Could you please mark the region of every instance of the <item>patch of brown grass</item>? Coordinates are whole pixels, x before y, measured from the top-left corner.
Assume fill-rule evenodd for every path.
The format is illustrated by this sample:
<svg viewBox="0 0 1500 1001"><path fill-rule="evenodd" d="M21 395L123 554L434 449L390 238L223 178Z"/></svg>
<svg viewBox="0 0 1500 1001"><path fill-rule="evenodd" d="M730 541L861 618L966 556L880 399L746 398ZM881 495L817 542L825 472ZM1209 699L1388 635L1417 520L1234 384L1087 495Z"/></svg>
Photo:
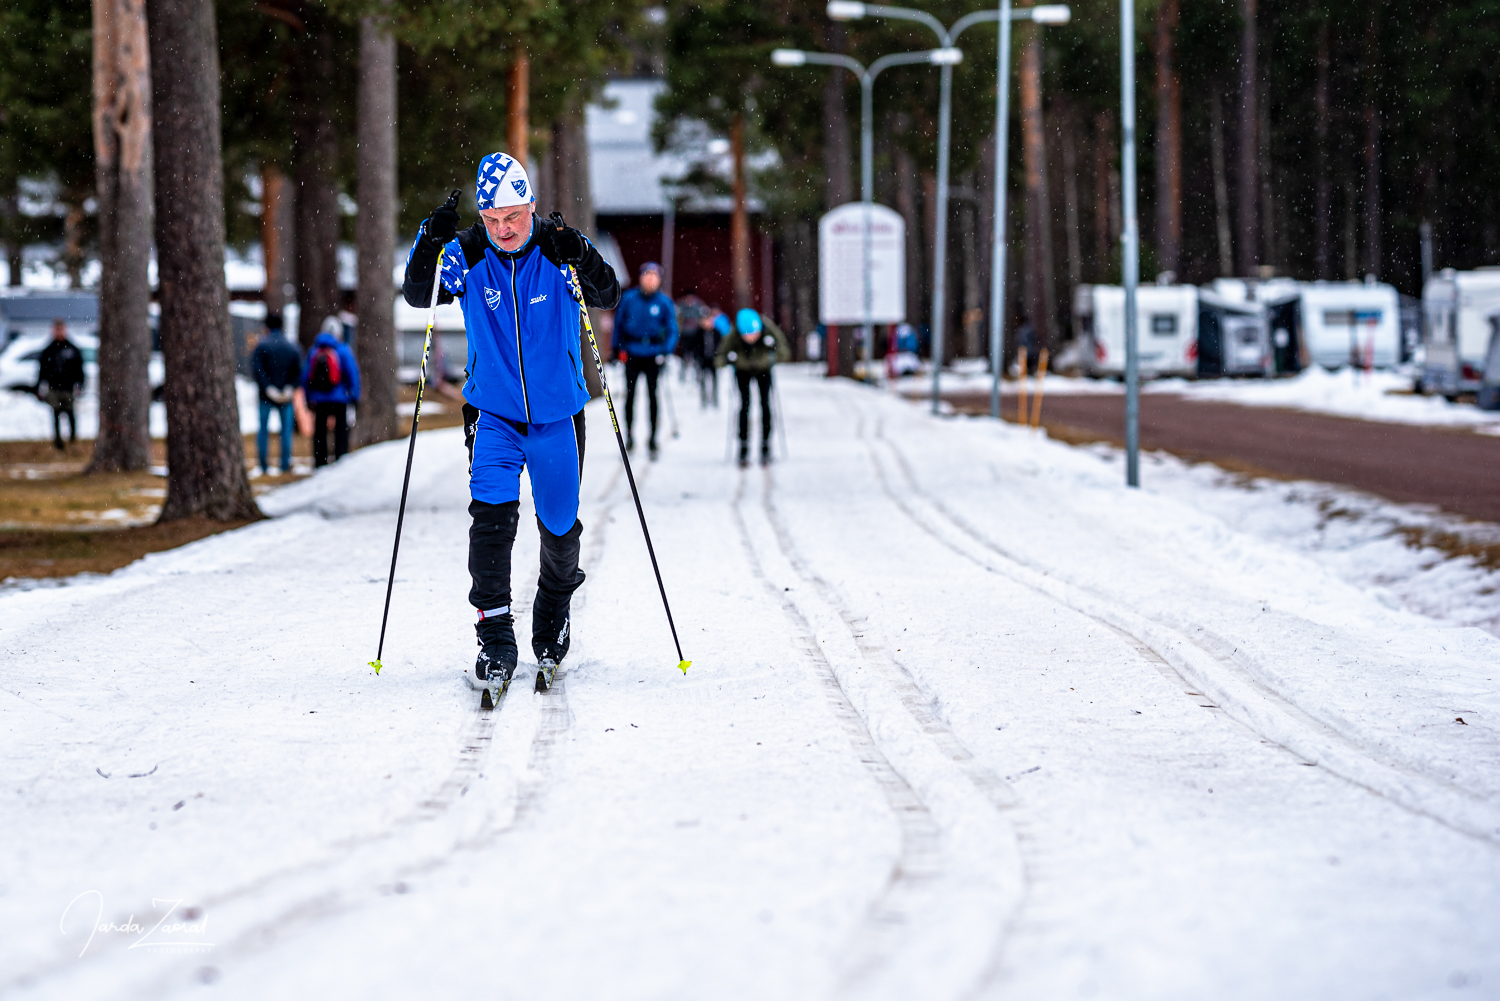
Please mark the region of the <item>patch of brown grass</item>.
<svg viewBox="0 0 1500 1001"><path fill-rule="evenodd" d="M56 578L85 572L108 573L127 565L147 554L174 548L220 532L240 527L248 522L215 522L193 517L164 524L112 530L86 531L32 530L0 531L0 581L14 577L35 578Z"/></svg>

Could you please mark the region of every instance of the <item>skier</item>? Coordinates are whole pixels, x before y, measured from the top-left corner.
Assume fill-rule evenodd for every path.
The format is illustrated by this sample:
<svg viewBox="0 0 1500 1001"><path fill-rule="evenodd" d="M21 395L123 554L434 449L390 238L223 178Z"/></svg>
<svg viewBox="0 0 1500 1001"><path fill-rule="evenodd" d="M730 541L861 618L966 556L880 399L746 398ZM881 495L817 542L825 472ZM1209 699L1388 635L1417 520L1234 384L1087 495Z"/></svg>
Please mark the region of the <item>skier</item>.
<svg viewBox="0 0 1500 1001"><path fill-rule="evenodd" d="M313 450L315 468L328 464L328 427L330 420L333 425L334 451L333 462L347 454L349 444L349 411L361 396L360 377L353 351L338 339L344 328L338 317L328 316L305 359L302 382L307 401L314 413Z"/></svg>
<svg viewBox="0 0 1500 1001"><path fill-rule="evenodd" d="M37 395L51 406L53 412L54 434L54 448L64 450L65 446L61 431L61 419L65 414L68 418L70 441L77 441L76 417L74 411L74 398L85 382L83 355L76 345L67 337L66 323L59 317L52 324L52 340L39 355Z"/></svg>
<svg viewBox="0 0 1500 1001"><path fill-rule="evenodd" d="M761 465L768 465L771 460L772 411L770 395L772 387L772 366L790 360L790 347L784 334L771 320L754 310L746 308L738 311L732 331L720 343L715 361L717 365L733 362L740 396L739 429L739 465L743 467L749 464L749 426L750 386L752 381L758 386L761 414Z"/></svg>
<svg viewBox="0 0 1500 1001"><path fill-rule="evenodd" d="M301 367L299 351L284 337L282 316L273 313L267 316L265 333L254 349L251 361L252 374L259 391L259 420L257 438L257 455L261 471L268 475L269 433L270 416L274 412L278 415L280 435L280 471L283 475L292 472L293 401Z"/></svg>
<svg viewBox="0 0 1500 1001"><path fill-rule="evenodd" d="M438 302L461 301L469 343L468 378L463 390L466 437L470 456L470 601L479 616L473 686L501 690L509 682L519 658L511 605L511 553L519 522L520 472L528 468L541 540L538 587L532 611L532 647L540 668L555 669L570 647L570 599L585 577L578 567L582 526L577 516L585 440L583 407L589 399L580 354L580 311L569 285L570 267L575 269L587 305L613 309L620 295L614 272L581 232L535 219L535 197L524 165L501 151L484 157L477 170L476 195L481 221L458 233L457 192L425 220L408 256L403 293L409 305L428 308L440 254L442 263Z"/></svg>
<svg viewBox="0 0 1500 1001"><path fill-rule="evenodd" d="M634 450L633 420L638 376L645 376L649 401L650 433L648 444L650 459L658 457L658 385L659 375L667 357L675 351L679 336L675 304L661 289L661 266L651 261L641 266L637 288L626 291L621 298L615 316L615 341L626 356L626 385L625 424L628 450Z"/></svg>

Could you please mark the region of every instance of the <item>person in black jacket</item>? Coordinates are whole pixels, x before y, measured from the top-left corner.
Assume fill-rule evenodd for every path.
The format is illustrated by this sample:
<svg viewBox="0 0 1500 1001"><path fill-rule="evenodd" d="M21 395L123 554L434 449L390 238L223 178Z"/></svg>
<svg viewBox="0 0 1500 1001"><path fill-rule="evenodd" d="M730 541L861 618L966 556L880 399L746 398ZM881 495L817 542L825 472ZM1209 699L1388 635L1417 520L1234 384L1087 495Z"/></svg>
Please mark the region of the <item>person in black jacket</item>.
<svg viewBox="0 0 1500 1001"><path fill-rule="evenodd" d="M282 317L275 313L267 315L267 330L254 349L251 360L252 374L259 391L259 425L257 437L258 460L261 470L268 473L268 444L270 415L274 411L278 414L280 437L280 470L283 475L292 472L293 401L301 373L301 357L297 349L284 337Z"/></svg>
<svg viewBox="0 0 1500 1001"><path fill-rule="evenodd" d="M83 355L79 348L68 339L65 322L60 318L55 318L52 327L53 340L40 354L37 391L38 398L43 399L52 407L54 422L54 447L61 451L65 447L61 432L61 417L66 414L69 424L71 441L77 441L76 417L74 411L74 398L85 382Z"/></svg>

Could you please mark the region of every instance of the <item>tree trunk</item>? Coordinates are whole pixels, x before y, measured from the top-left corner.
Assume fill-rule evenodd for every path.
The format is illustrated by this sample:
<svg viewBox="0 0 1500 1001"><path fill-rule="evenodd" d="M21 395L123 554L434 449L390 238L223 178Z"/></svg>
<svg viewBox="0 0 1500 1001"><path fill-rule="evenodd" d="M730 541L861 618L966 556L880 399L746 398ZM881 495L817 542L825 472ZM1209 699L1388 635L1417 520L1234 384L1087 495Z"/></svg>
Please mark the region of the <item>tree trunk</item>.
<svg viewBox="0 0 1500 1001"><path fill-rule="evenodd" d="M150 53L144 0L93 0L94 120L101 278L99 289L99 433L87 473L131 471L147 468L150 456L149 423L150 392L148 368L151 340L148 319L150 288L148 273L152 225Z"/></svg>
<svg viewBox="0 0 1500 1001"><path fill-rule="evenodd" d="M296 100L293 106L292 124L297 195L295 232L297 297L299 305L298 339L305 351L310 348L326 317L337 313L340 305L337 268L337 250L340 227L337 180L338 139L328 94L336 84L334 77L332 26L325 15L310 10L300 52L294 62Z"/></svg>
<svg viewBox="0 0 1500 1001"><path fill-rule="evenodd" d="M905 269L906 285L905 310L907 317L926 315L923 300L925 266L923 250L925 246L923 218L918 171L910 153L898 145L894 152L896 180L895 206L905 222L906 236L906 262Z"/></svg>
<svg viewBox="0 0 1500 1001"><path fill-rule="evenodd" d="M1343 263L1345 280L1357 280L1359 267L1356 208L1356 192L1355 181L1351 170L1346 167L1343 173L1343 197L1344 223L1343 230L1344 241Z"/></svg>
<svg viewBox="0 0 1500 1001"><path fill-rule="evenodd" d="M224 274L224 208L220 119L220 78L214 9L210 0L147 0L153 88L156 233L161 304L160 327L166 374L168 484L160 522L195 516L225 521L260 518L246 475L234 380L235 362Z"/></svg>
<svg viewBox="0 0 1500 1001"><path fill-rule="evenodd" d="M982 344L983 318L981 280L984 273L979 261L978 206L977 197L971 197L958 203L958 234L961 253L960 285L962 300L961 329L963 336L963 356L968 357L982 357L984 353ZM959 181L974 193L977 185L977 171L971 171Z"/></svg>
<svg viewBox="0 0 1500 1001"><path fill-rule="evenodd" d="M289 237L292 227L293 194L287 177L276 164L264 163L261 170L262 198L261 239L266 278L262 294L268 315L282 315L286 302L286 288L292 277Z"/></svg>
<svg viewBox="0 0 1500 1001"><path fill-rule="evenodd" d="M1108 109L1096 112L1094 127L1094 218L1097 261L1097 280L1103 282L1111 280L1114 247L1119 232L1114 220L1113 179L1115 175L1114 116Z"/></svg>
<svg viewBox="0 0 1500 1001"><path fill-rule="evenodd" d="M1157 14L1155 40L1157 108L1156 164L1156 239L1160 269L1175 275L1180 272L1182 223L1181 148L1181 94L1180 81L1174 59L1174 35L1179 19L1179 0L1162 0Z"/></svg>
<svg viewBox="0 0 1500 1001"><path fill-rule="evenodd" d="M1079 176L1076 142L1077 121L1076 112L1070 109L1062 121L1061 141L1064 175L1065 226L1069 271L1069 301L1071 302L1072 290L1082 282L1083 267L1080 226L1080 201L1078 180Z"/></svg>
<svg viewBox="0 0 1500 1001"><path fill-rule="evenodd" d="M1364 220L1364 274L1379 276L1381 260L1379 145L1380 121L1378 104L1379 2L1371 2L1368 8L1369 13L1366 29L1363 75L1364 89L1363 121L1364 127L1363 162L1365 177L1365 186L1363 210Z"/></svg>
<svg viewBox="0 0 1500 1001"><path fill-rule="evenodd" d="M550 196L552 205L563 214L568 223L592 239L596 231L589 171L589 154L585 128L586 120L581 98L574 98L565 109L563 115L554 121L551 128L552 139L549 154L550 166L544 175L551 178L552 190L538 197ZM602 396L602 387L596 367L589 363L584 366L585 381L592 397ZM591 357L586 331L580 330L581 356L586 359ZM598 311L591 311L591 320L596 330L600 327Z"/></svg>
<svg viewBox="0 0 1500 1001"><path fill-rule="evenodd" d="M1278 232L1275 223L1275 204L1273 186L1274 173L1271 152L1270 95L1274 47L1269 42L1262 65L1258 103L1258 126L1257 131L1262 243L1262 264L1274 268L1281 260L1277 243ZM1268 31L1268 37L1274 37L1274 28Z"/></svg>
<svg viewBox="0 0 1500 1001"><path fill-rule="evenodd" d="M1039 29L1033 28L1023 49L1019 75L1020 104L1026 196L1026 234L1024 287L1026 291L1026 310L1041 345L1051 346L1052 320L1047 286L1050 269L1050 222L1047 211L1046 169L1041 96L1042 49Z"/></svg>
<svg viewBox="0 0 1500 1001"><path fill-rule="evenodd" d="M1257 102L1259 76L1257 70L1257 35L1256 24L1257 0L1239 0L1243 22L1240 57L1238 160L1237 188L1239 264L1241 274L1253 277L1259 264L1261 239L1258 199L1259 192L1257 127L1259 120Z"/></svg>
<svg viewBox="0 0 1500 1001"><path fill-rule="evenodd" d="M8 168L0 171L0 178L6 178L5 184L9 189L0 195L0 222L4 228L6 258L8 270L8 285L15 287L22 286L23 253L23 237L19 225L18 192L14 173Z"/></svg>
<svg viewBox="0 0 1500 1001"><path fill-rule="evenodd" d="M825 210L856 200L853 184L853 161L850 125L847 104L847 78L844 72L835 68L826 74L822 96L822 118L826 182L825 189ZM843 25L836 22L829 22L825 28L826 41L829 51L839 53L845 50L845 31Z"/></svg>
<svg viewBox="0 0 1500 1001"><path fill-rule="evenodd" d="M391 440L399 434L397 415L397 363L394 321L395 283L393 279L397 201L396 164L396 46L385 19L367 16L360 19L358 106L358 207L357 228L358 262L357 297L358 331L356 345L362 392L355 432L356 446Z"/></svg>
<svg viewBox="0 0 1500 1001"><path fill-rule="evenodd" d="M1331 211L1332 179L1330 174L1328 149L1330 116L1329 86L1330 64L1329 41L1329 23L1325 21L1319 26L1317 46L1317 72L1315 90L1315 145L1317 153L1317 177L1315 193L1315 259L1314 274L1316 279L1332 279Z"/></svg>
<svg viewBox="0 0 1500 1001"><path fill-rule="evenodd" d="M752 304L752 282L749 247L749 230L745 168L744 127L743 115L737 113L731 123L730 138L733 167L733 207L731 221L731 264L736 309L750 308Z"/></svg>
<svg viewBox="0 0 1500 1001"><path fill-rule="evenodd" d="M519 44L515 49L507 80L507 153L531 170L529 154L529 57L525 48Z"/></svg>
<svg viewBox="0 0 1500 1001"><path fill-rule="evenodd" d="M1223 132L1224 126L1222 97L1217 89L1210 94L1209 109L1209 120L1211 162L1215 203L1215 217L1220 276L1234 275L1230 217Z"/></svg>

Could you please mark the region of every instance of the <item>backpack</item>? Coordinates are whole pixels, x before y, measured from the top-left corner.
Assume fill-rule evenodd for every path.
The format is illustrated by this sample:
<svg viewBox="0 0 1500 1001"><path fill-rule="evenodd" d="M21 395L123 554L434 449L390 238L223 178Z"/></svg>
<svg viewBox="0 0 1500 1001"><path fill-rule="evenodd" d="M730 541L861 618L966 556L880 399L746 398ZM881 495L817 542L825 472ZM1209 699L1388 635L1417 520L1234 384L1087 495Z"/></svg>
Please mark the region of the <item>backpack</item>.
<svg viewBox="0 0 1500 1001"><path fill-rule="evenodd" d="M310 388L315 392L331 392L341 384L341 371L337 352L327 346L316 349L310 371L309 382Z"/></svg>

